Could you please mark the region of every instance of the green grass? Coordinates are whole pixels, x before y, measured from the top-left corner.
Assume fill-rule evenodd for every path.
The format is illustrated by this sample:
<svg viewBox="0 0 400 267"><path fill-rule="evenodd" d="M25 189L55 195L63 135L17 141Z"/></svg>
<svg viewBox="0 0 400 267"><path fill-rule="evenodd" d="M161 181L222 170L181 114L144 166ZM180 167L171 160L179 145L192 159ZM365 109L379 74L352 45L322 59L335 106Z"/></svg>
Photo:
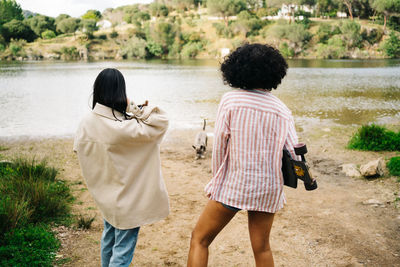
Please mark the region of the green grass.
<svg viewBox="0 0 400 267"><path fill-rule="evenodd" d="M85 216L83 215L79 215L77 219L77 227L81 229L86 229L84 230L90 229L92 224L95 219L96 216L90 217Z"/></svg>
<svg viewBox="0 0 400 267"><path fill-rule="evenodd" d="M55 168L49 167L45 161L27 160L20 157L9 162L0 163L0 266L53 266L55 252L58 248L59 244L53 233L50 230L50 225L54 223L64 223L71 222L70 206L74 199L66 182L58 179L57 176L58 172Z"/></svg>
<svg viewBox="0 0 400 267"><path fill-rule="evenodd" d="M48 226L40 225L36 226L30 225L23 228L18 228L11 232L6 233L2 242L2 246L0 246L0 266L53 266L52 262L54 261L55 253L59 247L59 242L51 231Z"/></svg>
<svg viewBox="0 0 400 267"><path fill-rule="evenodd" d="M373 124L371 125L365 125L359 128L358 132L353 135L348 144L349 149L361 150L372 151L400 151L400 132L394 132L389 130L384 127Z"/></svg>
<svg viewBox="0 0 400 267"><path fill-rule="evenodd" d="M387 164L387 168L389 169L390 174L394 176L399 176L400 178L400 157L398 156L396 157L392 157Z"/></svg>

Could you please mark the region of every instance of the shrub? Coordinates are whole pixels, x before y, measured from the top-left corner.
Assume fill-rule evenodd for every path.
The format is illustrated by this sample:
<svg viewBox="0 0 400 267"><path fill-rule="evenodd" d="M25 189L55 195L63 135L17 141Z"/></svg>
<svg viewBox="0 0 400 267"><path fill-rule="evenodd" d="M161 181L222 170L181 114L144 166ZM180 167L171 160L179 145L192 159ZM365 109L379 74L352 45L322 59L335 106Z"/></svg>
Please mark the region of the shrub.
<svg viewBox="0 0 400 267"><path fill-rule="evenodd" d="M147 55L150 57L161 57L163 54L163 48L161 44L151 41L147 43L146 50L147 50L149 54Z"/></svg>
<svg viewBox="0 0 400 267"><path fill-rule="evenodd" d="M97 36L97 39L103 40L107 40L107 35L105 34L101 34Z"/></svg>
<svg viewBox="0 0 400 267"><path fill-rule="evenodd" d="M61 220L65 218L69 215L70 207L70 203L73 199L69 188L64 181L56 179L57 172L54 168L48 167L46 162L44 161L38 163L34 160L29 161L24 159L15 159L12 163L6 166L0 165L0 192L3 208L3 216L6 216L11 224L5 227L11 228L21 226L25 222L30 223L47 222ZM27 214L25 219L16 220L17 215L23 211Z"/></svg>
<svg viewBox="0 0 400 267"><path fill-rule="evenodd" d="M289 45L285 42L284 42L280 45L279 49L283 57L284 56L286 58L292 58L295 54L294 50L288 46Z"/></svg>
<svg viewBox="0 0 400 267"><path fill-rule="evenodd" d="M373 28L371 29L363 29L361 33L362 39L366 41L370 44L372 45L380 42L382 38L384 33L382 29L380 28L377 29Z"/></svg>
<svg viewBox="0 0 400 267"><path fill-rule="evenodd" d="M91 217L83 216L84 215L79 215L77 221L77 227L85 230L90 229L92 224L95 219L95 216Z"/></svg>
<svg viewBox="0 0 400 267"><path fill-rule="evenodd" d="M19 199L14 199L8 196L0 196L0 239L2 239L4 234L12 229L16 228L18 226L27 224L30 218L32 212L28 207L28 203L23 199L17 200Z"/></svg>
<svg viewBox="0 0 400 267"><path fill-rule="evenodd" d="M387 168L388 168L391 175L396 176L400 176L400 157L398 156L396 157L392 157L387 164Z"/></svg>
<svg viewBox="0 0 400 267"><path fill-rule="evenodd" d="M147 57L147 53L146 46L147 46L146 41L137 37L133 37L125 43L122 48L121 53L122 57L126 59L135 59L139 58L142 59L146 57Z"/></svg>
<svg viewBox="0 0 400 267"><path fill-rule="evenodd" d="M1 242L0 251L0 266L53 266L53 261L55 257L55 253L59 247L59 242L46 226L29 226L28 227L14 230L16 231L6 233Z"/></svg>
<svg viewBox="0 0 400 267"><path fill-rule="evenodd" d="M225 24L215 22L217 23L213 23L212 25L215 29L218 36L220 37L229 38L233 37L233 33L231 29L230 28L225 26Z"/></svg>
<svg viewBox="0 0 400 267"><path fill-rule="evenodd" d="M400 151L400 132L396 133L387 129L384 127L372 124L373 125L365 125L360 128L356 134L354 134L348 144L348 148L353 149L361 150L380 151Z"/></svg>
<svg viewBox="0 0 400 267"><path fill-rule="evenodd" d="M119 35L117 31L113 30L110 34L110 38L112 38L113 39L118 37Z"/></svg>
<svg viewBox="0 0 400 267"><path fill-rule="evenodd" d="M79 53L76 47L74 46L70 47L62 47L60 52L65 60L73 60L78 58L79 57Z"/></svg>
<svg viewBox="0 0 400 267"><path fill-rule="evenodd" d="M362 39L361 32L360 34L361 25L360 24L356 22L351 20L346 20L340 27L340 29L342 33L343 38L348 48L354 47L358 47L361 43Z"/></svg>
<svg viewBox="0 0 400 267"><path fill-rule="evenodd" d="M183 58L195 58L200 51L202 51L203 48L201 43L199 42L191 42L193 43L189 43L183 46L182 50L181 55Z"/></svg>
<svg viewBox="0 0 400 267"><path fill-rule="evenodd" d="M44 39L51 39L56 37L56 33L55 35L54 31L50 30L45 30L47 31L42 32L41 37Z"/></svg>
<svg viewBox="0 0 400 267"><path fill-rule="evenodd" d="M393 58L399 58L400 56L400 38L393 32L391 32L389 38L384 42L383 46L383 50L388 57Z"/></svg>
<svg viewBox="0 0 400 267"><path fill-rule="evenodd" d="M316 34L317 40L318 43L322 43L326 44L330 38L334 35L339 34L341 33L339 28L330 24L324 24L326 23L322 24L321 24L318 29Z"/></svg>
<svg viewBox="0 0 400 267"><path fill-rule="evenodd" d="M305 29L303 25L297 24L279 24L279 23L275 25L268 29L268 34L269 34L279 39L285 39L289 41L289 45L291 46L298 47L303 47L311 38L311 34Z"/></svg>
<svg viewBox="0 0 400 267"><path fill-rule="evenodd" d="M329 39L327 43L328 44L321 44L321 43L317 45L316 50L318 57L326 59L338 59L345 58L347 57L346 50L343 40L337 35L335 35Z"/></svg>

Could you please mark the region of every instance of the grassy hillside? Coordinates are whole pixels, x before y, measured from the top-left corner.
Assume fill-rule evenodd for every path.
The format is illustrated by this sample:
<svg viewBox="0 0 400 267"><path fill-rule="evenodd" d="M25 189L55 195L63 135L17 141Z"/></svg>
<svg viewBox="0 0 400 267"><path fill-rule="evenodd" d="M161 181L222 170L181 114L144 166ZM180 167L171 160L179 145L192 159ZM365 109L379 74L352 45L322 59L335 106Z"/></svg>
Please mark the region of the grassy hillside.
<svg viewBox="0 0 400 267"><path fill-rule="evenodd" d="M90 34L79 31L75 33L59 35L51 39L38 39L30 44L23 41L12 41L7 48L0 52L0 58L4 60L88 60L154 58L217 58L223 56L222 49L227 48L231 51L245 42L258 42L270 44L278 48L286 58L327 58L331 59L356 58L360 59L400 57L400 42L398 32L383 29L382 25L374 24L371 20L329 19L307 18L294 22L282 20L275 21L263 19L247 11L243 11L236 16L230 18L227 26L222 18L209 16L206 9L201 9L182 12L174 11L165 16L139 16L140 6L135 13L129 13L129 6L107 10L103 13L103 19L111 21L113 26L106 29L100 29Z"/></svg>

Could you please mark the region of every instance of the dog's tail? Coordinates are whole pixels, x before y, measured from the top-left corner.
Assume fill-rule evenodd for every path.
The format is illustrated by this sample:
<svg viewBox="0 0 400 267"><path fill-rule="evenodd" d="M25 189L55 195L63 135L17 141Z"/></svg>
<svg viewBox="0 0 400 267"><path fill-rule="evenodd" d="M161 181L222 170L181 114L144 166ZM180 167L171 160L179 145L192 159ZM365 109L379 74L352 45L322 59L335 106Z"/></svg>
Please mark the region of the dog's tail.
<svg viewBox="0 0 400 267"><path fill-rule="evenodd" d="M206 119L204 119L203 130L204 132L206 125Z"/></svg>

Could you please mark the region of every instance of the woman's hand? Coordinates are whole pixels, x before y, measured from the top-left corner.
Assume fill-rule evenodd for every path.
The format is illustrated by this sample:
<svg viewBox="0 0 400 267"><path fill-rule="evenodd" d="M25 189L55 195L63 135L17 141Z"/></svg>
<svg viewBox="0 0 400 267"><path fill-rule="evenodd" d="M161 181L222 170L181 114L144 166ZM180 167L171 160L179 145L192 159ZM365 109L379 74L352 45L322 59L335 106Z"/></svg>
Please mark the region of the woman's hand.
<svg viewBox="0 0 400 267"><path fill-rule="evenodd" d="M144 104L138 105L138 106L140 109L144 107L144 106L148 106L148 100L146 100Z"/></svg>

